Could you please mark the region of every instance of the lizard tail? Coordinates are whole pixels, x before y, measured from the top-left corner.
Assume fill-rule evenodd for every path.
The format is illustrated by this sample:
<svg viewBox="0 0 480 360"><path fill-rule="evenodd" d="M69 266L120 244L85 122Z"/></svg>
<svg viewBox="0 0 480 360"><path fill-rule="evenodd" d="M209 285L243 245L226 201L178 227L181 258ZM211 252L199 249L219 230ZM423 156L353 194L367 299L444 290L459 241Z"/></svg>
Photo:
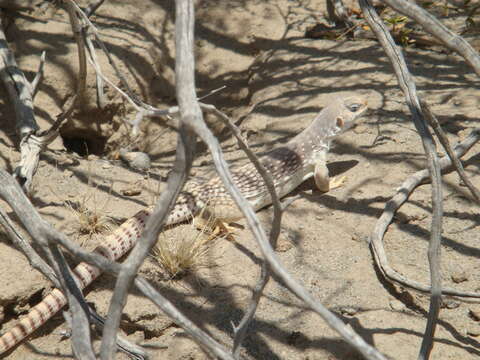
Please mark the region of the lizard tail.
<svg viewBox="0 0 480 360"><path fill-rule="evenodd" d="M0 356L21 342L28 336L45 323L67 304L67 299L60 290L55 288L40 303L33 307L27 315L21 319L17 325L0 337ZM150 210L142 210L126 221L118 228L114 232L108 236L103 244L99 246L93 251L112 261L118 260L121 257L133 247L140 236L145 226L146 219L150 214ZM82 261L73 271L73 273L78 285L82 290L98 277L102 273L99 269Z"/></svg>

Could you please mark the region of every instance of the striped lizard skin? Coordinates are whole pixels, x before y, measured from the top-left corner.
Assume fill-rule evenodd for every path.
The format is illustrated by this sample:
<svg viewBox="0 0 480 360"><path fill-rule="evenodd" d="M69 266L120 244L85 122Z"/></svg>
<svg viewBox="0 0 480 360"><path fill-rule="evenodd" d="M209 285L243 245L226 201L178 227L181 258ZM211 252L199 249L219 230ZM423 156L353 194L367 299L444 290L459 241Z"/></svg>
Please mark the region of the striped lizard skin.
<svg viewBox="0 0 480 360"><path fill-rule="evenodd" d="M354 122L367 108L366 101L362 96L336 96L335 99L319 113L308 127L284 145L274 149L260 157L261 163L272 176L278 196L282 197L289 193L304 181L313 176L317 187L322 191L328 191L330 182L326 165L326 158L332 138L350 127ZM167 226L185 221L205 210L217 219L227 223L243 217L217 175L208 180L193 178L187 182L166 222ZM59 289L54 289L10 330L0 337L0 355L14 347L51 318L67 303L67 299ZM121 225L112 233L93 251L112 261L118 260L132 248L143 231L147 219L151 212L151 207L140 211ZM251 163L231 169L234 182L256 211L272 203L266 185ZM82 261L73 271L79 285L82 290L97 278L102 273L99 269Z"/></svg>

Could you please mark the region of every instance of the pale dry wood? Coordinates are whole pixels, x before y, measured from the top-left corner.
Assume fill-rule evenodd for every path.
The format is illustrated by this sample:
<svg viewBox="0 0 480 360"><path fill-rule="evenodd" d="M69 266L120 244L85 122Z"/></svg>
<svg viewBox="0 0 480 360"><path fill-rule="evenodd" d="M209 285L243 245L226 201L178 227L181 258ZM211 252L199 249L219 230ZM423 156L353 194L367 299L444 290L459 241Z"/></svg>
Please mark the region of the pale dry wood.
<svg viewBox="0 0 480 360"><path fill-rule="evenodd" d="M406 278L391 267L383 245L383 238L388 228L392 221L396 211L404 204L417 186L428 183L429 179L429 173L427 169L423 169L408 177L397 190L395 195L386 203L384 210L382 214L377 221L370 238L370 244L374 258L376 264L385 278L389 282L424 293L430 293L430 286ZM454 148L455 155L459 158L468 152L480 139L480 128L473 130L471 134ZM442 294L456 297L460 299L465 298L480 299L480 292L466 292L446 287L442 287ZM452 163L450 157L446 156L439 160L441 169L444 174L449 173L455 169L449 168Z"/></svg>
<svg viewBox="0 0 480 360"><path fill-rule="evenodd" d="M428 167L432 183L431 197L432 201L432 216L428 254L431 281L430 300L430 305L426 328L419 354L419 359L428 359L433 345L433 339L439 314L441 302L441 283L440 262L443 210L442 181L437 152L433 138L428 128L418 97L414 80L411 76L401 50L396 44L382 20L378 15L369 0L359 0L362 11L369 25L382 46L393 67L400 86L403 92L417 130L420 135L427 160Z"/></svg>
<svg viewBox="0 0 480 360"><path fill-rule="evenodd" d="M152 249L167 217L181 191L191 169L195 148L196 139L193 131L195 123L203 122L203 117L200 108L196 99L194 73L193 40L194 12L193 1L176 1L176 24L175 28L176 50L176 91L180 114L180 122L176 156L173 170L169 175L167 187L167 191L162 194L151 216L148 220L141 238L124 263L124 266L117 279L109 309L100 350L100 356L102 360L113 359L114 355L114 337L119 326L121 316L128 292L134 280L139 268ZM216 347L216 343L208 342L208 348L217 356L225 356L223 348ZM192 329L186 329L188 333L192 333Z"/></svg>
<svg viewBox="0 0 480 360"><path fill-rule="evenodd" d="M452 160L453 165L460 178L470 191L476 202L480 205L480 191L475 187L466 174L463 168L462 164L456 155L451 146L449 141L438 120L429 107L425 101L422 101L422 106L425 112L425 116L437 136L445 151Z"/></svg>
<svg viewBox="0 0 480 360"><path fill-rule="evenodd" d="M212 105L200 104L203 109L213 113L221 119L224 124L228 127L237 140L240 147L246 154L249 159L253 164L265 183L271 197L273 206L272 225L270 230L269 241L272 247L275 248L281 228L282 210L282 205L276 191L272 176L266 170L257 157L249 147L243 138L240 131L237 126L233 123L229 117ZM253 319L264 289L270 278L270 270L267 262L264 259L261 266L260 276L252 292L252 297L245 313L238 326L233 325L234 333L234 337L232 353L235 358L239 360L241 345L247 334L248 326Z"/></svg>
<svg viewBox="0 0 480 360"><path fill-rule="evenodd" d="M414 1L400 0L381 0L381 1L400 13L414 20L423 27L423 29L437 39L446 47L456 52L463 57L476 73L476 74L480 76L480 58L478 52L464 39L450 30L445 26L436 18L421 7L417 5Z"/></svg>
<svg viewBox="0 0 480 360"><path fill-rule="evenodd" d="M108 260L99 254L87 252L78 245L70 240L63 234L54 229L51 225L42 219L36 210L11 176L0 168L0 183L2 183L2 187L0 187L0 198L4 199L11 207L33 240L48 251L48 247L46 237L65 248L76 258L82 261L85 261L104 271L115 275L119 273L122 265ZM193 337L197 339L200 343L212 343L219 348L223 347L194 324L186 317L170 302L160 294L144 279L137 276L135 280L135 286L147 297L178 324L180 326L189 330ZM233 359L225 348L223 359Z"/></svg>

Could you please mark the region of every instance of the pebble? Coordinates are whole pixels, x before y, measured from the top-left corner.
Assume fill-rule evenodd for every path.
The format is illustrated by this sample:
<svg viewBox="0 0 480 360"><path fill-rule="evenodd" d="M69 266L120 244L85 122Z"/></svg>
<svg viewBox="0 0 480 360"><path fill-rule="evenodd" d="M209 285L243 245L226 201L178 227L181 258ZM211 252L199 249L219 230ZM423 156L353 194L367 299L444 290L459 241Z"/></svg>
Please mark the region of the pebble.
<svg viewBox="0 0 480 360"><path fill-rule="evenodd" d="M459 283L464 282L468 280L468 276L466 272L463 270L457 270L452 273L451 278L454 283Z"/></svg>
<svg viewBox="0 0 480 360"><path fill-rule="evenodd" d="M133 188L129 188L123 189L121 191L122 195L127 196L136 196L142 193L140 188L132 187Z"/></svg>
<svg viewBox="0 0 480 360"><path fill-rule="evenodd" d="M471 309L470 307L469 312L470 317L473 319L473 320L478 321L480 320L480 312L479 310Z"/></svg>
<svg viewBox="0 0 480 360"><path fill-rule="evenodd" d="M357 314L358 313L358 309L351 307L345 306L340 308L340 313L341 311L342 315L351 316L353 316Z"/></svg>
<svg viewBox="0 0 480 360"><path fill-rule="evenodd" d="M471 324L466 330L467 335L474 337L478 337L480 334L480 326L477 324Z"/></svg>
<svg viewBox="0 0 480 360"><path fill-rule="evenodd" d="M445 299L443 300L442 301L442 308L446 308L452 310L450 309L455 309L459 307L460 306L460 302L450 299Z"/></svg>
<svg viewBox="0 0 480 360"><path fill-rule="evenodd" d="M151 168L151 162L149 157L147 153L141 152L132 152L125 149L120 149L119 154L120 158L128 164L132 168L140 170L147 170Z"/></svg>
<svg viewBox="0 0 480 360"><path fill-rule="evenodd" d="M280 234L278 239L277 242L275 249L278 252L285 252L289 250L293 247L293 243L288 238L288 234L287 236L284 234Z"/></svg>

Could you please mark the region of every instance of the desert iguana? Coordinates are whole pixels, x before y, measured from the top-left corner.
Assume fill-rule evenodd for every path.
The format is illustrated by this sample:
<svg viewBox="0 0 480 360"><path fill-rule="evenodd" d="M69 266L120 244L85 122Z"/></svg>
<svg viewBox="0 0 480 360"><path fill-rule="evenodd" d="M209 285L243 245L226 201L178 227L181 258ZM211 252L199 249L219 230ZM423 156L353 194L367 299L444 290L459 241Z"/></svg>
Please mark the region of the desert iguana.
<svg viewBox="0 0 480 360"><path fill-rule="evenodd" d="M365 99L359 96L341 96L336 98L320 112L309 126L287 143L267 153L260 158L261 163L272 176L278 196L283 197L292 191L305 180L313 176L317 187L322 191L328 191L330 184L326 162L326 156L333 138L351 126L356 118L363 114L367 107ZM203 180L196 178L189 180L167 220L165 225L171 225L185 221L205 209L216 219L226 222L230 222L242 217L240 212L217 176L209 180ZM67 302L66 298L59 289L54 289L9 331L0 337L0 355L12 348L55 315ZM151 209L142 210L126 221L110 235L93 251L112 261L117 260L132 248L142 233L147 217L151 214ZM256 211L272 203L265 184L251 163L231 170L234 182ZM99 269L82 261L73 271L82 290L102 273Z"/></svg>

